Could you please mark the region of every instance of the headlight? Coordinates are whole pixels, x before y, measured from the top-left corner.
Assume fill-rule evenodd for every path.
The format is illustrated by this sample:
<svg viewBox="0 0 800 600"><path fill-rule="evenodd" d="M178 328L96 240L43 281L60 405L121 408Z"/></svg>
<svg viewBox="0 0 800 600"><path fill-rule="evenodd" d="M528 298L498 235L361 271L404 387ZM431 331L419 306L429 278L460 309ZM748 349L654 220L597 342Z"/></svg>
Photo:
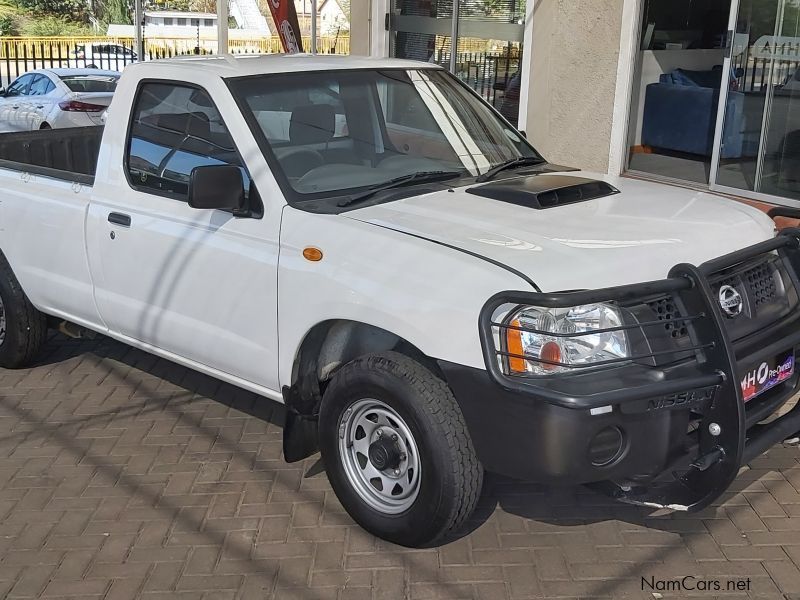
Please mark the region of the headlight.
<svg viewBox="0 0 800 600"><path fill-rule="evenodd" d="M599 303L565 308L552 309L528 306L519 307L509 314L501 331L504 332L506 349L509 355L507 364L511 374L549 375L569 371L571 366L587 366L605 361L624 359L630 356L628 339L624 330L613 330L624 325L620 309L612 305Z"/></svg>

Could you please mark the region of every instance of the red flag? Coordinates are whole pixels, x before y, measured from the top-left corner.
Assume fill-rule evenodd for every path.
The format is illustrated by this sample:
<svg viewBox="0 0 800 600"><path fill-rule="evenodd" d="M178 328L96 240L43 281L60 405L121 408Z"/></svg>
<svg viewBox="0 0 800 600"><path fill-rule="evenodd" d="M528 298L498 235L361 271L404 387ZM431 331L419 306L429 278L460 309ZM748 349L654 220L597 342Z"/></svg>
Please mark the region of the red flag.
<svg viewBox="0 0 800 600"><path fill-rule="evenodd" d="M269 0L269 4L273 19L281 39L282 44L286 53L299 53L303 51L301 34L297 15L293 0Z"/></svg>

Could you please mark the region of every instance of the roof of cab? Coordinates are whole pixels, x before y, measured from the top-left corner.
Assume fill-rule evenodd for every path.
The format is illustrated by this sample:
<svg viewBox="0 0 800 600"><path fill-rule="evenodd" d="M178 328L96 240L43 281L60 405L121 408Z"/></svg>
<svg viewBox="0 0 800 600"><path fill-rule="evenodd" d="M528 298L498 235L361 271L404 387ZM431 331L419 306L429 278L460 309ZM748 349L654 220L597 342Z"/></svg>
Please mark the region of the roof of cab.
<svg viewBox="0 0 800 600"><path fill-rule="evenodd" d="M276 73L327 71L349 69L426 68L439 68L437 64L398 59L311 54L274 54L265 56L253 55L237 56L233 55L217 56L189 56L132 64L126 67L136 69L145 67L149 69L158 66L173 68L184 68L190 72L200 68L207 72L226 78Z"/></svg>

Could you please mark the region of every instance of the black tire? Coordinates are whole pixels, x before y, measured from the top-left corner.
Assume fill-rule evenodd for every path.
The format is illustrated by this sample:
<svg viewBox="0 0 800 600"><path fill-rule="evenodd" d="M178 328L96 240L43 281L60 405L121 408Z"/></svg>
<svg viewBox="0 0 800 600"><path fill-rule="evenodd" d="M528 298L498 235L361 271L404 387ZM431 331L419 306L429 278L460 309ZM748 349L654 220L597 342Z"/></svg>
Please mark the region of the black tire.
<svg viewBox="0 0 800 600"><path fill-rule="evenodd" d="M27 366L35 359L46 340L47 332L47 321L45 316L33 307L21 287L5 258L0 253L0 312L5 316L5 331L0 333L0 367L12 369Z"/></svg>
<svg viewBox="0 0 800 600"><path fill-rule="evenodd" d="M421 547L434 545L444 540L472 514L480 494L483 478L483 469L476 456L462 413L448 385L429 370L409 357L395 352L387 352L358 358L341 368L325 391L320 411L320 447L330 482L338 498L352 518L366 530L381 538L404 546ZM376 399L387 405L403 419L413 435L418 449L420 472L417 496L406 510L398 514L387 514L372 507L359 494L346 471L339 443L340 425L347 409L366 399Z"/></svg>

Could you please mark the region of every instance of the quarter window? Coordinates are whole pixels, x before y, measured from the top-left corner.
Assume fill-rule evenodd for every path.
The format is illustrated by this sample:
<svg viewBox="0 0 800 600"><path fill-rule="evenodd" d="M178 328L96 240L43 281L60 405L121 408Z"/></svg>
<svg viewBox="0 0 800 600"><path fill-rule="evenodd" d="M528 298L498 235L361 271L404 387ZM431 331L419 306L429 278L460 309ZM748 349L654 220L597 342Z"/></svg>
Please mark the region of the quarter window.
<svg viewBox="0 0 800 600"><path fill-rule="evenodd" d="M206 92L194 87L160 83L146 83L140 88L134 107L126 158L126 165L131 185L137 189L187 202L189 178L193 169L200 166L229 164L240 167L245 190L250 189L250 178L236 149L232 138L217 109Z"/></svg>

